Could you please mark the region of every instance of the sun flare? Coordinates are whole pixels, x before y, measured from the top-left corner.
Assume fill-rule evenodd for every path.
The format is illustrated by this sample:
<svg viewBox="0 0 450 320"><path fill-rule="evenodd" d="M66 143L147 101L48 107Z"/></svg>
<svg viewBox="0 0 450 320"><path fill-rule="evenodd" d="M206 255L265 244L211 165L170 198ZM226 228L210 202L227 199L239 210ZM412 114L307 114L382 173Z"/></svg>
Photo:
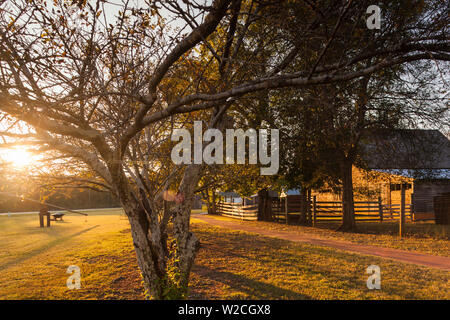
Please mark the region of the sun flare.
<svg viewBox="0 0 450 320"><path fill-rule="evenodd" d="M32 160L31 158L31 154L26 150L21 148L13 148L9 149L1 149L0 152L0 157L5 161L12 164L13 166L18 168L22 168L26 167L30 165Z"/></svg>

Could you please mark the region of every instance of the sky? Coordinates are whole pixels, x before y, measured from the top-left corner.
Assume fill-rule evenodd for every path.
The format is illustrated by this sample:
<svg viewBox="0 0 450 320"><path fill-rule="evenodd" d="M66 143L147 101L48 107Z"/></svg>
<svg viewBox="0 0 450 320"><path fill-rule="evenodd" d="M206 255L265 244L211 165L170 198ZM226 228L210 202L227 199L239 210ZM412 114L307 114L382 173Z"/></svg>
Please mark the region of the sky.
<svg viewBox="0 0 450 320"><path fill-rule="evenodd" d="M36 160L31 154L26 151L26 148L22 148L18 147L14 149L5 149L0 147L0 157L7 161L11 161L14 162L16 167L20 169L32 163ZM103 11L105 15L107 21L113 23L117 18L118 11L121 10L123 1L117 0L111 0L103 2ZM444 76L447 76L443 80L446 84L446 91L442 94L448 97L449 93L449 89L450 79L448 79L448 75L444 71ZM136 6L145 6L146 1L138 0L130 0L130 3ZM170 20L172 15L165 9L161 9L160 13L163 17ZM170 23L175 27L183 27L184 23L180 20L175 20ZM47 1L50 9L53 5L53 1ZM88 0L91 4L95 5L96 0ZM425 124L423 125L419 125L419 127L425 128L428 126ZM448 136L449 136L449 132L442 132ZM206 3L210 3L212 1L206 1Z"/></svg>

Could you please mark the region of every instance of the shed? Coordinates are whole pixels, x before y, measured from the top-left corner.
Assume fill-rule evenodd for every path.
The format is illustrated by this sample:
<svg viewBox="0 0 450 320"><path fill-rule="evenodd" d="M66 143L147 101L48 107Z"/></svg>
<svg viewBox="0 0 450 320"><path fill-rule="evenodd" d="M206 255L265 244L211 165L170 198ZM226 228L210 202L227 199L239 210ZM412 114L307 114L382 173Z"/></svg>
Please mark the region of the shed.
<svg viewBox="0 0 450 320"><path fill-rule="evenodd" d="M367 164L368 168L391 173L413 179L412 187L411 202L416 219L429 219L434 218L434 214L433 201L434 197L450 192L450 140L442 133L438 130L408 129L402 130L380 130L372 133L363 145L363 158ZM388 187L395 191L395 184Z"/></svg>

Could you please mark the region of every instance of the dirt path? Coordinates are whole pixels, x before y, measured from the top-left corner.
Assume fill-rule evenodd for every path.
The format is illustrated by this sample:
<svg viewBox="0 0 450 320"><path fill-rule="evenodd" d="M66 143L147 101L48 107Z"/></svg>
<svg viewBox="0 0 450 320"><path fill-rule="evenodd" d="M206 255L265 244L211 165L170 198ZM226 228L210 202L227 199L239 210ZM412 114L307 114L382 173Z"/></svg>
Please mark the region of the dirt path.
<svg viewBox="0 0 450 320"><path fill-rule="evenodd" d="M356 244L351 242L320 237L288 231L275 231L243 224L239 222L221 220L202 214L193 214L192 217L216 226L241 231L249 232L259 234L265 236L277 238L295 242L299 242L329 247L356 253L381 257L407 263L425 266L450 271L450 258L419 253L403 250L379 247L375 246Z"/></svg>

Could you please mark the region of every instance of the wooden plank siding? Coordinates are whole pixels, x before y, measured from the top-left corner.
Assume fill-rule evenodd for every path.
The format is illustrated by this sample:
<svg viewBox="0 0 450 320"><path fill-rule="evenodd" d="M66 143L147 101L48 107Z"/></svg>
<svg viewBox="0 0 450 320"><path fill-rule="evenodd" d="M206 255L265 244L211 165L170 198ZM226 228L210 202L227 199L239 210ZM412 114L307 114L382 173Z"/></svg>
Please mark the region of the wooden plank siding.
<svg viewBox="0 0 450 320"><path fill-rule="evenodd" d="M414 212L415 220L431 220L435 218L434 211L434 206L433 201L434 197L450 192L450 181L446 180L442 180L440 181L419 181L415 182L414 187L414 192L412 195L412 202L414 206Z"/></svg>

